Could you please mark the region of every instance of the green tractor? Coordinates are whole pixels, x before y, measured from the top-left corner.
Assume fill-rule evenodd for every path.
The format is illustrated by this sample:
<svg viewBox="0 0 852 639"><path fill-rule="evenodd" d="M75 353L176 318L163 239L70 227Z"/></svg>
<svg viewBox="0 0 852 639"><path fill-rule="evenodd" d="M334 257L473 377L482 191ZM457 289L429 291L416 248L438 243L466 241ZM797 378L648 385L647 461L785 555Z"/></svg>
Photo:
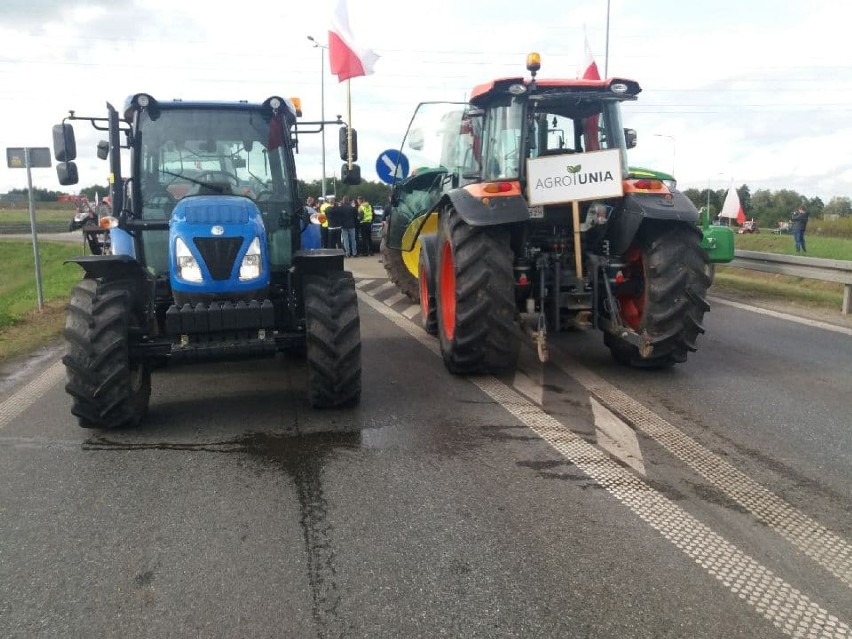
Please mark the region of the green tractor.
<svg viewBox="0 0 852 639"><path fill-rule="evenodd" d="M701 225L699 211L675 186L672 176L627 166L628 150L636 145L636 132L621 125L620 103L635 99L641 90L637 82L619 78L603 80L537 80L540 61L535 53L527 60L531 78L505 78L474 87L469 103L421 103L415 112L401 148L411 166L420 167L395 183L383 246L384 263L392 280L413 300L420 300L423 328L439 337L446 367L453 373L491 372L513 368L522 336L531 336L543 361L548 358L547 333L589 327L600 329L614 359L630 366L657 368L685 362L704 330L702 320L709 307L705 296L712 281L712 264L733 260L733 239L729 230Z"/></svg>

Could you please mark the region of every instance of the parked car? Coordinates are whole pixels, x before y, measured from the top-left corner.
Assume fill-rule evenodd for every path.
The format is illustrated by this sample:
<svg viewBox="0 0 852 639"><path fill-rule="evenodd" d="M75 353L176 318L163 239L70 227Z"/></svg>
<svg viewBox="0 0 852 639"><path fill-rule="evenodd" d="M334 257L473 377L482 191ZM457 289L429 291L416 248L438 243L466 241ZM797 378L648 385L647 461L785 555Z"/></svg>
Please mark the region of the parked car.
<svg viewBox="0 0 852 639"><path fill-rule="evenodd" d="M756 222L752 220L750 221L745 221L741 227L737 231L737 233L742 234L746 234L759 233L760 231Z"/></svg>
<svg viewBox="0 0 852 639"><path fill-rule="evenodd" d="M373 207L373 216L371 228L371 241L374 251L379 252L381 241L383 234L384 211L383 207Z"/></svg>

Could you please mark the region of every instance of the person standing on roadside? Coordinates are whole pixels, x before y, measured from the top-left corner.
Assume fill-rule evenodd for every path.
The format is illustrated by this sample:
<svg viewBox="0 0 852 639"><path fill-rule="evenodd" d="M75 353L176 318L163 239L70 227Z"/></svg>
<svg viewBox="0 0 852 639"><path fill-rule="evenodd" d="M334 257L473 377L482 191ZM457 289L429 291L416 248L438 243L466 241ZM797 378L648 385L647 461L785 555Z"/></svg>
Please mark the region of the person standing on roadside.
<svg viewBox="0 0 852 639"><path fill-rule="evenodd" d="M328 237L328 225L327 212L330 207L330 203L323 196L318 199L319 205L318 210L320 214L321 228L320 227L321 245L322 248L329 248Z"/></svg>
<svg viewBox="0 0 852 639"><path fill-rule="evenodd" d="M342 208L336 201L335 196L329 195L326 200L331 203L325 210L328 226L328 233L327 248L336 249L341 248L341 237L342 217L343 213Z"/></svg>
<svg viewBox="0 0 852 639"><path fill-rule="evenodd" d="M806 252L805 233L809 216L804 205L801 205L798 210L791 215L791 232L794 238L796 253Z"/></svg>
<svg viewBox="0 0 852 639"><path fill-rule="evenodd" d="M366 256L372 256L371 228L372 226L373 212L371 204L365 201L362 196L358 196L357 201L358 216L360 229L360 240L361 246L358 254Z"/></svg>
<svg viewBox="0 0 852 639"><path fill-rule="evenodd" d="M357 244L358 212L356 208L351 202L349 196L344 196L340 206L335 208L339 209L339 218L341 226L342 242L344 252L346 257L356 257L358 252Z"/></svg>

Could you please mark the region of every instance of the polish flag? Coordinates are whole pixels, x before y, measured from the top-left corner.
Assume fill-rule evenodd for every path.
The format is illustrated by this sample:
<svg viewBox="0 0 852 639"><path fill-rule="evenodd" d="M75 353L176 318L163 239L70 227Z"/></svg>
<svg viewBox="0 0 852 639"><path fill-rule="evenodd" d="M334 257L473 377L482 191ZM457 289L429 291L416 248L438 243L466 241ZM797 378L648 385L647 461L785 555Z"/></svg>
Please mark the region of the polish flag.
<svg viewBox="0 0 852 639"><path fill-rule="evenodd" d="M332 25L328 37L328 43L330 66L332 73L336 74L340 82L351 78L373 74L373 67L379 56L370 49L359 47L356 43L349 25L347 0L339 0L332 18Z"/></svg>
<svg viewBox="0 0 852 639"><path fill-rule="evenodd" d="M578 78L592 80L601 80L598 68L591 51L587 36L584 33L584 51L582 60L578 68ZM599 116L595 115L587 118L583 126L586 151L590 151L599 150L600 146L598 138L598 130Z"/></svg>
<svg viewBox="0 0 852 639"><path fill-rule="evenodd" d="M585 39L583 57L578 69L577 75L579 79L599 80L601 79L598 68L591 51L587 36L583 35Z"/></svg>
<svg viewBox="0 0 852 639"><path fill-rule="evenodd" d="M721 211L718 217L723 217L736 220L738 224L742 225L746 220L745 212L741 205L736 188L735 190L731 184L728 191Z"/></svg>

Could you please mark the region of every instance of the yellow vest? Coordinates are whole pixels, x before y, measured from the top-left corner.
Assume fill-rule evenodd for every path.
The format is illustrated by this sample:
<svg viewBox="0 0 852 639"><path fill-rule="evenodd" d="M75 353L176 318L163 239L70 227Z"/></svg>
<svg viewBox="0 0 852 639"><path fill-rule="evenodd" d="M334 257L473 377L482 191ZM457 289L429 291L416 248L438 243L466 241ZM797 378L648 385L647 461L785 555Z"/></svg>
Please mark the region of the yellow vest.
<svg viewBox="0 0 852 639"><path fill-rule="evenodd" d="M359 211L362 215L361 220L362 223L367 223L372 221L373 215L373 211L371 205L366 202L359 207Z"/></svg>
<svg viewBox="0 0 852 639"><path fill-rule="evenodd" d="M330 203L325 202L320 206L319 211L322 215L322 219L321 226L325 228L328 228L327 209L331 207Z"/></svg>

